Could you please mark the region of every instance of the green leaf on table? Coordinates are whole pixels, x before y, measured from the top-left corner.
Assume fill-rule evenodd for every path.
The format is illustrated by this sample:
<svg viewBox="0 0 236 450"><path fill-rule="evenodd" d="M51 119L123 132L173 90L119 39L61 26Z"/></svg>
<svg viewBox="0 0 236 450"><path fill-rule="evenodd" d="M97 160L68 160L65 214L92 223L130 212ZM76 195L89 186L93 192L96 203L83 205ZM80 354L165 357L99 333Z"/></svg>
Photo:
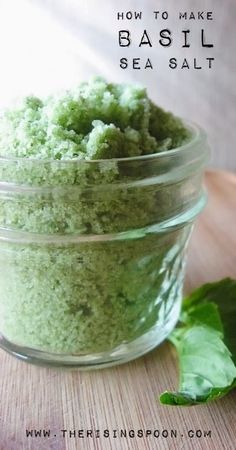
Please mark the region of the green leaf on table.
<svg viewBox="0 0 236 450"><path fill-rule="evenodd" d="M179 325L172 333L169 338L176 348L179 357L180 375L180 385L179 392L165 392L160 397L161 403L172 405L190 405L208 402L223 396L236 386L236 281L228 278L219 282L206 284L195 291L184 300Z"/></svg>
<svg viewBox="0 0 236 450"><path fill-rule="evenodd" d="M194 292L184 300L183 308L183 312L190 312L192 307L193 307L200 303L205 305L212 301L218 308L224 334L224 341L232 354L233 359L236 365L236 280L227 278L218 282L205 284Z"/></svg>

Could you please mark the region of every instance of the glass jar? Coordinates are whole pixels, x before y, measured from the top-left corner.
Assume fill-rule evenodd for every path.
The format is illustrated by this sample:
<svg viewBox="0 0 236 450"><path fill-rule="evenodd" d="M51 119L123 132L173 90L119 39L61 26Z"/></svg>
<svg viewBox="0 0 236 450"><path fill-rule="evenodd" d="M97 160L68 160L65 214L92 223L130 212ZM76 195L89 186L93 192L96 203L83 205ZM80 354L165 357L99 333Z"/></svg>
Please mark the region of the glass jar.
<svg viewBox="0 0 236 450"><path fill-rule="evenodd" d="M177 149L147 156L96 161L66 160L0 159L0 346L20 358L37 364L83 368L108 366L128 361L147 352L165 339L176 324L180 313L186 247L194 220L205 204L205 195L202 186L202 176L208 153L205 133L196 126L188 125L192 133L192 141Z"/></svg>

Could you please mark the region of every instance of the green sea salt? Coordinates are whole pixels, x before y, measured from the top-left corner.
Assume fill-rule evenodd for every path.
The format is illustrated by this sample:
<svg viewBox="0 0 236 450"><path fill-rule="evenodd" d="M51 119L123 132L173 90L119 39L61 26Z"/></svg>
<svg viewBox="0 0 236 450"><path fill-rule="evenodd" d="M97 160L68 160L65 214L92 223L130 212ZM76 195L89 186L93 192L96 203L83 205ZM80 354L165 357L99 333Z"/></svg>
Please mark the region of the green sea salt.
<svg viewBox="0 0 236 450"><path fill-rule="evenodd" d="M190 229L174 230L159 236L138 231L168 218L178 206L176 200L182 198L181 186L171 184L165 192L154 183L141 181L154 175L152 158L142 167L135 157L160 153L182 145L190 140L191 136L181 120L153 104L144 88L139 86L106 83L103 79L97 78L68 91L42 99L32 96L25 98L14 108L3 111L0 118L0 178L2 185L0 196L0 227L10 231L11 239L0 243L0 321L2 334L13 343L53 352L80 354L108 351L123 343L127 343L148 331L161 315L162 302L170 298L173 304L175 288L174 282L181 264L180 256ZM169 281L169 292L162 283ZM126 163L117 159L129 158Z"/></svg>

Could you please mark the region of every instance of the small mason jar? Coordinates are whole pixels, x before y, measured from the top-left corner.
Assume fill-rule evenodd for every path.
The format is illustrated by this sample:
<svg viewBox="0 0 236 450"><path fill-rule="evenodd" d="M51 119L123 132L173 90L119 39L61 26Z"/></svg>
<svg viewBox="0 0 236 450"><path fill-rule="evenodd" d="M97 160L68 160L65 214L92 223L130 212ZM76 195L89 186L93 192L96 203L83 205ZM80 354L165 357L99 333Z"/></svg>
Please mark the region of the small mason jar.
<svg viewBox="0 0 236 450"><path fill-rule="evenodd" d="M202 186L203 171L208 155L208 148L205 132L193 125L187 125L192 134L191 141L179 148L145 156L93 161L72 160L0 159L0 346L15 356L32 363L56 366L84 368L109 366L131 360L147 352L164 340L175 326L180 312L185 260L185 252L194 220L205 204L205 195Z"/></svg>

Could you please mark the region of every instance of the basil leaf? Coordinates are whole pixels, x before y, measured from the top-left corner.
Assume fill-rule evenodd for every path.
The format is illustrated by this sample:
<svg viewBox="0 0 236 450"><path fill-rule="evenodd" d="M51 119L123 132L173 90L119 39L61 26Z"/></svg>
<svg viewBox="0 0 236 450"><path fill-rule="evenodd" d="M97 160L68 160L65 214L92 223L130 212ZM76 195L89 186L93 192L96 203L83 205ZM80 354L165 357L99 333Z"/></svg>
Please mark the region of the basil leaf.
<svg viewBox="0 0 236 450"><path fill-rule="evenodd" d="M219 313L224 333L224 341L231 352L235 365L236 363L236 280L226 278L218 282L206 284L196 290L188 297L184 300L183 307L183 312L187 312L187 315L192 308L200 303L205 304L211 302L215 303L218 308Z"/></svg>
<svg viewBox="0 0 236 450"><path fill-rule="evenodd" d="M235 364L236 358L236 280L225 279L219 282L204 285L184 300L179 326L172 333L169 338L176 348L179 357L180 373L180 387L179 392L165 392L160 397L161 403L172 405L190 405L208 402L223 396L236 386L236 368Z"/></svg>

